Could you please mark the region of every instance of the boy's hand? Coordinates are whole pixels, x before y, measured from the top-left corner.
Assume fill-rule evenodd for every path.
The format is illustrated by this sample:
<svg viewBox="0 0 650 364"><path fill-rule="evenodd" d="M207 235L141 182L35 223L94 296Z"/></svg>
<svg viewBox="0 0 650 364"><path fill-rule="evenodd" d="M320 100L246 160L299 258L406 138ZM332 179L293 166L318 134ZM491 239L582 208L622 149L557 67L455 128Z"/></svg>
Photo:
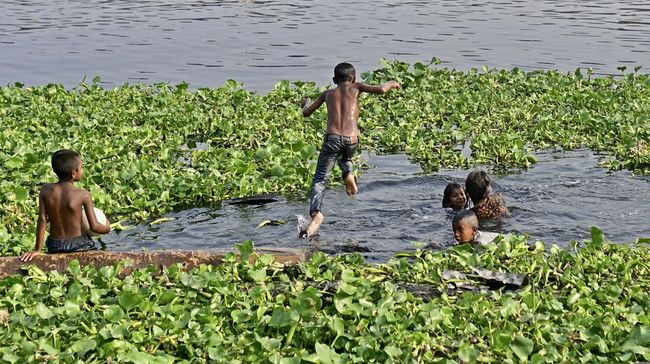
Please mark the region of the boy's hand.
<svg viewBox="0 0 650 364"><path fill-rule="evenodd" d="M399 88L397 89L401 88L401 84L396 81L393 80L388 82L389 83L389 87L392 88Z"/></svg>
<svg viewBox="0 0 650 364"><path fill-rule="evenodd" d="M41 253L40 251L31 251L33 252L28 252L21 255L20 260L24 262L28 262L32 260L35 257L42 254Z"/></svg>

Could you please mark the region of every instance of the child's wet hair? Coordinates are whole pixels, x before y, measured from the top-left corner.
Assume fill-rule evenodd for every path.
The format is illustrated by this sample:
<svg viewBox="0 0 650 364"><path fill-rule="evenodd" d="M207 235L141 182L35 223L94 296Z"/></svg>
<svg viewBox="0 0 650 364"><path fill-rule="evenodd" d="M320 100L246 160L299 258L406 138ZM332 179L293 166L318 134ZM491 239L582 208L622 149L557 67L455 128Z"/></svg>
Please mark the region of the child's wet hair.
<svg viewBox="0 0 650 364"><path fill-rule="evenodd" d="M449 183L444 190L443 194L442 207L447 208L451 207L451 200L450 202L451 194L455 191L453 190L459 189L465 193L463 186L458 183ZM465 204L462 208L467 208L469 205L469 201L467 198Z"/></svg>
<svg viewBox="0 0 650 364"><path fill-rule="evenodd" d="M470 210L461 210L455 215L452 221L452 225L456 225L460 223L465 220L470 219L476 220L476 224L478 225L478 219L474 211Z"/></svg>
<svg viewBox="0 0 650 364"><path fill-rule="evenodd" d="M465 188L466 192L469 196L474 204L478 203L479 201L488 196L486 196L489 191L491 180L485 171L481 170L477 170L469 173L466 180L465 184Z"/></svg>
<svg viewBox="0 0 650 364"><path fill-rule="evenodd" d="M334 71L334 76L333 80L336 85L341 82L350 81L356 76L356 71L354 67L349 63L343 62L335 66Z"/></svg>
<svg viewBox="0 0 650 364"><path fill-rule="evenodd" d="M52 155L51 160L52 167L56 175L61 179L68 179L72 177L72 173L75 169L79 168L81 161L81 156L76 152L71 150L63 149L57 151Z"/></svg>

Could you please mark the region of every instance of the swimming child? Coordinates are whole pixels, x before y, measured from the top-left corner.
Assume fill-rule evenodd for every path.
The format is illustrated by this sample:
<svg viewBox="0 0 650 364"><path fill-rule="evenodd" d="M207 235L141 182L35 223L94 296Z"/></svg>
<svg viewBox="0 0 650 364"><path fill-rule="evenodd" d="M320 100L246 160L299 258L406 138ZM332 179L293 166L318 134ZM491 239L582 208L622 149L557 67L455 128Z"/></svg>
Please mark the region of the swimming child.
<svg viewBox="0 0 650 364"><path fill-rule="evenodd" d="M473 205L472 209L476 214L478 218L499 218L509 213L504 200L500 194L493 193L491 185L491 180L485 171L481 170L475 170L468 174L465 185L465 189L472 201Z"/></svg>
<svg viewBox="0 0 650 364"><path fill-rule="evenodd" d="M95 248L95 244L89 236L82 234L82 207L83 207L91 230L97 233L104 234L110 232L110 223L107 219L106 225L100 224L97 220L94 210L91 194L86 190L74 187L74 182L80 181L84 173L83 162L79 154L71 150L59 150L52 155L51 160L53 170L59 179L57 183L52 183L42 186L39 195L39 211L37 223L36 244L35 250L23 254L20 259L25 262L29 261L34 257L40 255L43 247L43 243L47 222L50 224L49 235L45 243L49 253L63 253L90 250Z"/></svg>
<svg viewBox="0 0 650 364"><path fill-rule="evenodd" d="M451 208L455 210L459 210L468 208L469 202L468 198L465 191L464 187L457 183L449 183L444 190L443 194L442 207L447 208Z"/></svg>
<svg viewBox="0 0 650 364"><path fill-rule="evenodd" d="M458 243L477 243L482 245L491 243L499 234L491 232L483 232L479 231L478 219L475 213L471 210L462 210L457 213L452 221L452 226L455 238Z"/></svg>
<svg viewBox="0 0 650 364"><path fill-rule="evenodd" d="M310 213L312 220L306 231L301 232L301 236L310 237L316 235L324 218L321 209L327 181L336 161L340 157L339 164L348 195L355 195L358 191L353 168L352 159L359 145L359 132L357 125L359 114L358 98L362 92L377 94L383 94L394 88L401 88L400 84L395 81L389 81L380 86L369 85L356 81L356 71L350 63L339 63L334 70L333 82L338 86L324 92L312 103L303 105L303 116L308 117L320 107L324 102L327 104L328 118L327 132L319 156L311 193Z"/></svg>

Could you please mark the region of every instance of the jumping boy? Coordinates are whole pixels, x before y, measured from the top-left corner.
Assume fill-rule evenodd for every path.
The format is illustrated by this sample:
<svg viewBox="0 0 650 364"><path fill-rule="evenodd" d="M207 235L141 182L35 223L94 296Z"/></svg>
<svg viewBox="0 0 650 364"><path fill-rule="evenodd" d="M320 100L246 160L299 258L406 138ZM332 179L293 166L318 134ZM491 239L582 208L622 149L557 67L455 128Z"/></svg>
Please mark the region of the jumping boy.
<svg viewBox="0 0 650 364"><path fill-rule="evenodd" d="M49 235L45 243L48 249L48 253L61 253L90 250L96 248L93 240L88 236L82 234L82 206L85 212L91 230L97 233L104 234L110 232L110 223L107 219L106 225L101 224L97 221L94 211L92 198L88 191L74 187L74 182L80 181L84 174L83 162L79 154L71 150L59 150L53 154L51 159L52 167L59 180L57 183L52 183L42 186L39 195L39 214L37 222L36 247L34 251L23 254L20 259L25 262L29 261L34 257L41 254L46 226L49 221L50 225Z"/></svg>
<svg viewBox="0 0 650 364"><path fill-rule="evenodd" d="M312 219L311 223L305 232L301 232L301 236L310 237L316 235L324 217L321 211L321 207L327 181L336 161L340 157L339 164L348 195L355 195L358 191L353 170L352 158L359 144L359 132L357 125L359 114L358 98L362 92L378 94L383 94L394 88L400 88L400 84L395 81L389 81L380 86L373 86L356 82L356 71L350 63L340 63L335 67L333 81L338 86L322 93L311 105L303 104L303 116L308 117L326 101L328 112L328 120L327 133L320 152L311 194L310 214Z"/></svg>

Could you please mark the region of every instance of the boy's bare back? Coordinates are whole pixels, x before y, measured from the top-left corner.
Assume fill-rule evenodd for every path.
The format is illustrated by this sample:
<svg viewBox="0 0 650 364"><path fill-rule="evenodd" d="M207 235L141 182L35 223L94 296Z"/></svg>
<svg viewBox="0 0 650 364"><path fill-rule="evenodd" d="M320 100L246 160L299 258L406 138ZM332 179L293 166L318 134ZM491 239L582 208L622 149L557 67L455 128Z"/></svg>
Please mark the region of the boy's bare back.
<svg viewBox="0 0 650 364"><path fill-rule="evenodd" d="M74 187L71 183L52 183L43 186L40 192L40 209L46 211L39 211L39 220L43 214L50 223L49 236L55 239L67 239L77 237L82 235L81 225L82 215L82 207L85 207L89 214L94 216L87 221L95 222L94 211L91 196L88 191Z"/></svg>
<svg viewBox="0 0 650 364"><path fill-rule="evenodd" d="M36 231L36 245L34 251L28 252L21 255L21 261L29 261L41 253L44 245L46 225L50 224L48 240L71 243L63 246L53 246L53 251L60 252L80 251L79 249L88 249L87 243L94 244L90 238L82 234L82 208L85 208L85 213L90 229L95 232L102 234L110 232L110 222L107 220L105 225L98 222L95 213L91 195L88 191L74 187L74 183L81 180L84 173L83 162L79 154L71 150L62 149L52 154L52 168L60 180L56 183L52 183L42 186L39 195L39 210ZM82 238L86 237L85 241L73 241ZM48 244L48 253L51 248Z"/></svg>
<svg viewBox="0 0 650 364"><path fill-rule="evenodd" d="M338 83L336 88L331 89L324 92L310 105L304 107L303 114L307 118L326 101L328 112L328 122L327 133L337 135L353 137L359 135L357 124L359 113L358 99L362 91L377 94L383 94L393 88L400 88L399 82L391 81L387 82L379 86L373 86L362 83L358 83L353 80Z"/></svg>

